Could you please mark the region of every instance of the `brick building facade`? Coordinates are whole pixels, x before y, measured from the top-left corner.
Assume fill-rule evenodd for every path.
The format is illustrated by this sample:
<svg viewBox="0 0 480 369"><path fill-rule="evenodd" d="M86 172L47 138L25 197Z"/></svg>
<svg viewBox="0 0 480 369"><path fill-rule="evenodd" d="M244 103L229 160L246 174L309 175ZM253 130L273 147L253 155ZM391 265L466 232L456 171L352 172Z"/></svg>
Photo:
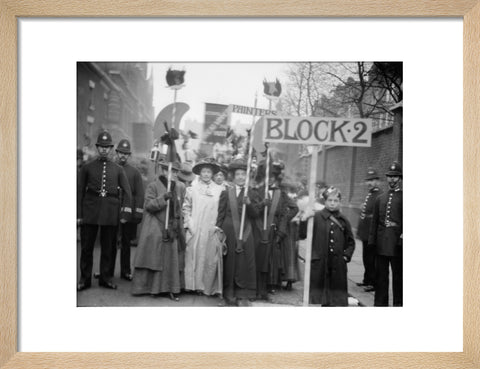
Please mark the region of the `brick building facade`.
<svg viewBox="0 0 480 369"><path fill-rule="evenodd" d="M153 78L147 76L147 63L90 62L77 62L77 149L82 149L86 158L96 153L95 144L97 135L103 130L108 130L112 135L115 144L122 138L130 139L134 155L147 156L152 146L152 130L154 118L153 99Z"/></svg>
<svg viewBox="0 0 480 369"><path fill-rule="evenodd" d="M337 187L341 190L343 196L342 201L342 211L349 219L354 227L357 223L361 205L367 192L364 179L368 167L373 167L378 171L381 181L381 185L386 191L386 182L384 174L394 160L402 163L403 151L403 113L402 102L391 107L394 114L392 123L378 130L372 134L372 142L371 147L359 147L333 146L327 147L318 153L317 176L317 181L323 181L330 185ZM298 157L298 153L295 157L290 156L287 163L288 175L295 177L297 172L306 173L309 178L311 156ZM298 145L290 145L290 150L298 150Z"/></svg>

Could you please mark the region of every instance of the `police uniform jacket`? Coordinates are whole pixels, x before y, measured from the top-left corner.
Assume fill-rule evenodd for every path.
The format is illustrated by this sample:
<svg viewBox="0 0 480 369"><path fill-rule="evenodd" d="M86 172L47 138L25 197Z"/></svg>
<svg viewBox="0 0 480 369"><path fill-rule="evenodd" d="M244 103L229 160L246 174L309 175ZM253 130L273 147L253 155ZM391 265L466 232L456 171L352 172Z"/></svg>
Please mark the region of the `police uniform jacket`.
<svg viewBox="0 0 480 369"><path fill-rule="evenodd" d="M131 222L136 223L140 223L142 219L144 208L143 210L144 200L144 190L143 181L140 172L133 166L127 163L123 164L125 165L121 165L125 173L129 183L131 191L132 197L132 213Z"/></svg>
<svg viewBox="0 0 480 369"><path fill-rule="evenodd" d="M99 157L83 166L80 171L78 179L77 198L77 218L82 219L84 224L94 224L102 226L114 226L118 224L120 218L129 220L132 214L131 205L131 190L123 168L108 158L103 158ZM120 204L119 189L123 191L122 202Z"/></svg>
<svg viewBox="0 0 480 369"><path fill-rule="evenodd" d="M389 256L397 256L401 254L402 241L401 237L403 233L403 192L399 189L395 190L390 190L377 197L375 202L374 209L368 242L369 245L376 245L376 251L378 255Z"/></svg>
<svg viewBox="0 0 480 369"><path fill-rule="evenodd" d="M361 240L367 242L368 240L371 222L373 217L373 213L375 201L378 196L384 192L377 187L373 187L375 188L370 189L368 193L365 198L364 202L361 209L360 217L357 229L357 237Z"/></svg>

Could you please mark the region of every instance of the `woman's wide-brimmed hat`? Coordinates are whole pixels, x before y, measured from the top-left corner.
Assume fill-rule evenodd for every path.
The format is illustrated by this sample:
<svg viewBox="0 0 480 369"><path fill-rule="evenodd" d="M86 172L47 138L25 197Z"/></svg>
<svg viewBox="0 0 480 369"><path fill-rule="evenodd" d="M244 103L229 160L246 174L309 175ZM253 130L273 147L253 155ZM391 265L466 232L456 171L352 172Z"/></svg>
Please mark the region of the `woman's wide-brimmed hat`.
<svg viewBox="0 0 480 369"><path fill-rule="evenodd" d="M247 161L244 159L236 159L232 161L229 166L228 169L230 172L234 172L239 169L246 170L247 170Z"/></svg>
<svg viewBox="0 0 480 369"><path fill-rule="evenodd" d="M285 166L282 162L278 161L272 161L270 164L270 168L269 175L272 177L278 178L282 173L282 172L285 167ZM265 178L266 174L266 161L267 160L263 159L258 163L257 175L257 179L261 179Z"/></svg>
<svg viewBox="0 0 480 369"><path fill-rule="evenodd" d="M194 180L195 178L195 174L193 174L191 165L187 163L182 163L181 166L180 170L178 174L178 178L182 181L186 182L190 182Z"/></svg>
<svg viewBox="0 0 480 369"><path fill-rule="evenodd" d="M222 164L218 165L220 166L220 173L221 171L224 175L226 177L228 173L228 167L226 165Z"/></svg>
<svg viewBox="0 0 480 369"><path fill-rule="evenodd" d="M205 158L198 162L193 168L193 173L199 175L202 169L202 168L207 167L211 169L214 175L215 174L219 171L220 171L220 167L213 158Z"/></svg>

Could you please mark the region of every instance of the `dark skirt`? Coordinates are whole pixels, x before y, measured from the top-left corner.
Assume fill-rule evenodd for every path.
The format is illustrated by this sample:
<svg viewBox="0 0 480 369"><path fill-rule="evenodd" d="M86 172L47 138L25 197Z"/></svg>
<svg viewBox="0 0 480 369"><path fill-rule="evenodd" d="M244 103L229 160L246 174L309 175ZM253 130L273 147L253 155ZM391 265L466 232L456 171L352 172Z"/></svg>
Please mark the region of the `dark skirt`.
<svg viewBox="0 0 480 369"><path fill-rule="evenodd" d="M256 276L255 253L255 246L252 232L250 232L243 244L243 252L239 253L236 250L236 236L231 218L227 217L223 223L222 228L226 236L227 253L224 257L223 270L223 280L224 296L229 299L236 298L254 298L256 294Z"/></svg>
<svg viewBox="0 0 480 369"><path fill-rule="evenodd" d="M134 295L148 294L173 293L179 293L182 287L180 269L179 254L176 241L172 244L168 244L164 249L164 259L162 263L162 270L155 270L144 268L135 267L133 276L131 293Z"/></svg>

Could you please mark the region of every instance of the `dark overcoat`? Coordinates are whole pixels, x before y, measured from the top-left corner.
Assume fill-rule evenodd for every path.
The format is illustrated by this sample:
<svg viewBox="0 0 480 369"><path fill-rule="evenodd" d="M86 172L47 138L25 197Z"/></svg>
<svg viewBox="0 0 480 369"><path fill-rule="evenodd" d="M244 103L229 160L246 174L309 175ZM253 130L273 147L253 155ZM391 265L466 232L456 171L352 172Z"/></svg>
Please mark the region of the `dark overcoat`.
<svg viewBox="0 0 480 369"><path fill-rule="evenodd" d="M255 219L254 226L254 233L256 245L256 267L258 272L269 272L269 266L274 253L279 260L276 261L275 265L282 266L282 261L280 249L280 244L287 235L288 197L285 192L277 188L273 192L270 201L278 192L279 200L272 218L271 224L267 224L267 229L264 233L264 206L257 208L259 216ZM265 187L263 186L255 190L258 199L264 198L265 194ZM268 208L267 220L272 216L270 215L272 208Z"/></svg>
<svg viewBox="0 0 480 369"><path fill-rule="evenodd" d="M310 303L331 306L348 306L347 278L347 264L351 259L355 246L355 241L351 229L351 225L345 216L338 212L333 213L335 217L342 226L343 230L330 218L332 213L325 208L315 214L314 219L311 263L310 288ZM306 238L307 222L301 222L300 227L300 238Z"/></svg>
<svg viewBox="0 0 480 369"><path fill-rule="evenodd" d="M377 187L375 187L370 190L366 196L363 204L362 205L357 230L357 237L361 240L366 242L368 241L371 222L373 215L375 201L378 196L384 192Z"/></svg>
<svg viewBox="0 0 480 369"><path fill-rule="evenodd" d="M243 242L243 252L236 252L238 237L235 231L232 215L232 210L229 199L229 192L232 192L237 201L238 219L241 219L243 189L236 197L236 188L233 186L221 192L219 204L216 226L221 228L224 232L226 237L227 252L224 258L224 268L223 273L224 289L235 287L248 290L256 290L256 284L255 245L253 231L253 224L255 219L259 216L258 209L258 199L254 191L249 191L248 196L252 204L246 206L245 224Z"/></svg>
<svg viewBox="0 0 480 369"><path fill-rule="evenodd" d="M184 195L184 187L176 182L172 181L172 191L174 195L171 201L169 216L169 232L171 236L168 241L164 241L167 201L163 198L167 190L165 177L160 177L159 179L149 184L145 192L145 211L143 223L139 238L134 264L135 270L132 285L132 293L137 294L171 292L176 293L180 292L181 284L181 269L180 252L181 246L179 241L183 226L182 222L180 202Z"/></svg>
<svg viewBox="0 0 480 369"><path fill-rule="evenodd" d="M79 174L77 192L77 218L82 220L84 224L98 225L103 226L117 226L120 218L130 220L132 215L131 198L131 190L123 168L108 158L98 158L84 165L81 169ZM119 189L123 190L122 203L120 202Z"/></svg>
<svg viewBox="0 0 480 369"><path fill-rule="evenodd" d="M368 242L369 245L376 245L376 250L378 255L389 256L398 256L402 254L402 240L400 236L403 234L403 191L399 189L397 190L390 190L376 198Z"/></svg>
<svg viewBox="0 0 480 369"><path fill-rule="evenodd" d="M137 224L141 222L143 216L144 196L144 187L142 178L140 173L138 169L131 165L127 163L123 164L125 165L121 165L125 173L130 186L132 197L132 213L131 222L135 223Z"/></svg>
<svg viewBox="0 0 480 369"><path fill-rule="evenodd" d="M290 199L287 194L288 203L287 201L286 221L287 219L286 237L283 239L281 247L283 258L284 268L282 278L285 281L296 281L299 275L297 258L298 250L297 244L298 236L298 224L292 220L298 212L299 209L295 200Z"/></svg>

